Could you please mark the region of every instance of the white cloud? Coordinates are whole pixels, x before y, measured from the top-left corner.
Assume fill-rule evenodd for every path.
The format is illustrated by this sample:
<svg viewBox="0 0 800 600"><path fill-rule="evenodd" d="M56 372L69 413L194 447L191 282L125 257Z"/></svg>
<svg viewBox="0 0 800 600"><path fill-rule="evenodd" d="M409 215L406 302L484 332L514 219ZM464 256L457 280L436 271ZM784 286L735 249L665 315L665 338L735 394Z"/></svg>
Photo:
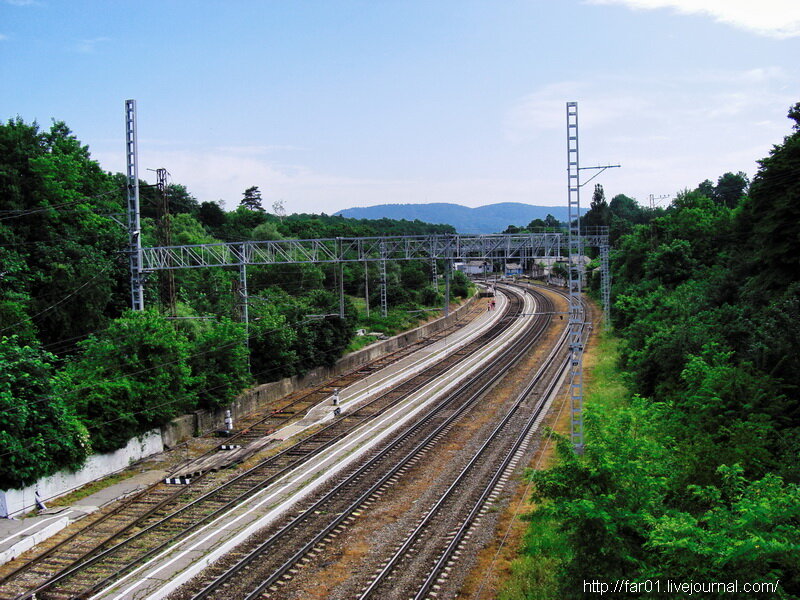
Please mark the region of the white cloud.
<svg viewBox="0 0 800 600"><path fill-rule="evenodd" d="M509 109L504 123L506 139L522 151L533 147L541 160L531 168L541 170L541 175L565 172L566 101L579 101L581 166L621 163L622 168L605 172L598 180L610 194L623 193L645 200L649 194L670 194L708 178L713 179L728 171L744 171L752 176L757 168L756 160L765 157L772 144L778 143L791 129L785 114L800 95L800 86L795 78L776 68L736 71L697 71L670 78L663 76L608 76L604 74L577 82L563 82L546 85L519 100Z"/></svg>
<svg viewBox="0 0 800 600"><path fill-rule="evenodd" d="M4 0L6 4L17 6L31 6L41 4L36 0Z"/></svg>
<svg viewBox="0 0 800 600"><path fill-rule="evenodd" d="M800 3L796 0L760 0L756 2L752 0L585 0L590 4L605 5L620 4L635 9L671 9L680 14L700 14L709 16L719 22L762 35L778 38L800 37Z"/></svg>
<svg viewBox="0 0 800 600"><path fill-rule="evenodd" d="M111 41L111 39L106 37L99 37L97 38L81 40L75 45L75 50L81 53L91 53L95 51L97 45Z"/></svg>

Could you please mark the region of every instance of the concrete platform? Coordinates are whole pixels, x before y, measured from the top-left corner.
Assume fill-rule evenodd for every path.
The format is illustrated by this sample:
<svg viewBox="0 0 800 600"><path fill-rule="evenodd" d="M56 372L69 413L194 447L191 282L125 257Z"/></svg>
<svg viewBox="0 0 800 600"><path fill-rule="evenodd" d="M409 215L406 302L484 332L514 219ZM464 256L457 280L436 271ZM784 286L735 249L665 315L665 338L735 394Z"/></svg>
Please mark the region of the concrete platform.
<svg viewBox="0 0 800 600"><path fill-rule="evenodd" d="M82 518L115 501L135 493L166 477L166 472L159 470L147 470L80 499L70 506L61 506L42 510L35 516L24 518L0 519L0 565L8 562Z"/></svg>

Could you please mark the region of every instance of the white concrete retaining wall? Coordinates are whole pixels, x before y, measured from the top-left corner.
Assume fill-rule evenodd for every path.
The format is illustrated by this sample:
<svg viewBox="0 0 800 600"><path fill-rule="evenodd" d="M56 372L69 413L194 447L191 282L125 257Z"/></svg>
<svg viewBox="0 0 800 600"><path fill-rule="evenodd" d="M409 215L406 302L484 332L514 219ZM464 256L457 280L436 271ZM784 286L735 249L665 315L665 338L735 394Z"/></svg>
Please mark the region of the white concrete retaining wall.
<svg viewBox="0 0 800 600"><path fill-rule="evenodd" d="M110 453L93 455L88 458L85 465L77 471L61 471L44 478L25 488L0 491L0 517L14 517L36 508L35 493L37 490L40 498L46 502L51 499L63 495L88 483L124 469L132 463L145 457L163 451L163 444L160 430L153 430L129 441L125 447Z"/></svg>

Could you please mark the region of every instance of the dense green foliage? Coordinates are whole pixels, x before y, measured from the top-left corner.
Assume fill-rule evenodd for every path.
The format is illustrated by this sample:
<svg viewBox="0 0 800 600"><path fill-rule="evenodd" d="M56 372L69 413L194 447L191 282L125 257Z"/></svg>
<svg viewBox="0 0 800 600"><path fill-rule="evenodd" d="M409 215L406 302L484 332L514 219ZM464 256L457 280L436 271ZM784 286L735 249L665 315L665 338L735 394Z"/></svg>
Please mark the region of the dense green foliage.
<svg viewBox="0 0 800 600"><path fill-rule="evenodd" d="M250 329L241 323L237 270L214 269L174 271L175 309L169 301L164 273L147 277L144 313L124 312L130 302L125 228L112 218L125 212L126 177L104 172L64 124L57 122L45 131L18 118L0 125L0 352L2 417L0 421L0 488L25 485L62 467L77 467L89 452L110 451L125 445L131 437L158 426L184 411L225 406L248 385L306 372L316 366L333 364L351 343L356 327L371 327L360 312L348 298L344 320L339 318L339 277L347 298L364 297L369 284L371 307L379 306L378 272L373 265L365 282L364 265L347 265L342 273L330 265L298 264L248 268ZM396 234L453 233L452 226L386 219L373 221L323 215L286 215L279 200L273 204L273 215L264 210L261 190L254 186L245 190L235 210L226 213L217 202L198 202L183 185L171 183L163 190L141 181L142 245L211 243L292 238L326 238ZM391 311L403 313L444 303L432 288L430 265L412 262L389 265ZM463 282L454 282L454 295L467 293Z"/></svg>
<svg viewBox="0 0 800 600"><path fill-rule="evenodd" d="M562 439L559 465L534 475L541 507L535 521L546 529L557 526L568 544L549 556L556 566L558 598L583 598L583 580L652 580L770 582L780 581L778 598L800 598L800 411L798 355L800 292L798 246L800 231L800 103L789 114L796 122L795 131L764 160L748 191L744 175L722 175L716 187L706 180L695 190L682 192L667 210L643 225L631 222L612 257L614 326L622 341L620 361L635 395L628 403L590 405L586 418L587 440L584 456L576 456ZM710 593L703 598L751 596ZM673 597L655 592L637 597Z"/></svg>
<svg viewBox="0 0 800 600"><path fill-rule="evenodd" d="M121 212L122 189L90 157L88 149L80 144L63 123L54 123L48 132L15 119L0 127L0 270L3 284L0 288L0 335L18 334L22 341L56 345L57 341L78 336L102 326L124 306L124 298L118 293L125 279L125 265L117 251L124 246L124 231L107 215Z"/></svg>
<svg viewBox="0 0 800 600"><path fill-rule="evenodd" d="M88 451L88 435L85 427L75 415L72 406L56 393L54 362L57 357L40 349L20 345L18 337L0 338L0 489L32 483L44 472L50 472L62 466L78 466Z"/></svg>

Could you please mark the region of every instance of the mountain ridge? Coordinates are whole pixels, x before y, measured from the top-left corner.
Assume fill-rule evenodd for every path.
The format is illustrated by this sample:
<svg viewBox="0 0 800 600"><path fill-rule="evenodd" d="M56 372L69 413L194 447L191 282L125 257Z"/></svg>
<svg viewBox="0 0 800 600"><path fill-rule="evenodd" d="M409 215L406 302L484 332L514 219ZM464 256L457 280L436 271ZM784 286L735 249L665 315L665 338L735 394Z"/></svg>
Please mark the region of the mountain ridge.
<svg viewBox="0 0 800 600"><path fill-rule="evenodd" d="M491 204L473 208L453 203L389 204L383 204L364 207L355 207L336 211L335 215L351 218L364 219L374 219L387 218L413 220L417 219L427 223L452 225L459 233L476 234L500 233L510 225L524 227L532 220L537 218L544 219L549 213L562 222L567 221L567 208L559 206L545 206L511 202Z"/></svg>

